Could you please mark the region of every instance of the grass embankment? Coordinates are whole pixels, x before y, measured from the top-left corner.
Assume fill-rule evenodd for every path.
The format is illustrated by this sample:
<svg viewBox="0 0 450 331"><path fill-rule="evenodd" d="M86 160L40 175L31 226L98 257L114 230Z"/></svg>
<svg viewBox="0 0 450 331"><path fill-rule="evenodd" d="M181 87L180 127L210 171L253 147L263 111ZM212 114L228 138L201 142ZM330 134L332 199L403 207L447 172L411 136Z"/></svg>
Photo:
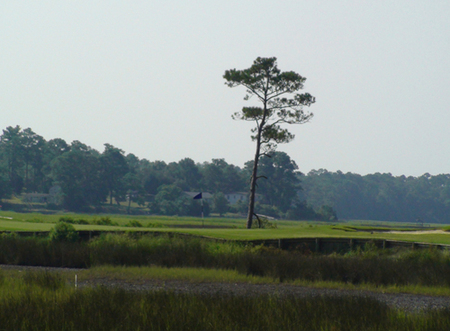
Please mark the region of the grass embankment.
<svg viewBox="0 0 450 331"><path fill-rule="evenodd" d="M448 330L450 326L450 312L446 310L433 311L407 315L370 298L354 297L329 297L325 296L301 298L260 295L250 296L179 294L165 291L153 292L129 292L119 289L108 289L103 287L79 289L66 286L61 274L45 272L25 272L19 277L12 277L0 270L0 324L3 329L12 330L216 330Z"/></svg>
<svg viewBox="0 0 450 331"><path fill-rule="evenodd" d="M194 268L217 270L215 275L219 281L235 280L248 282L257 281L265 282L269 279L273 282L303 284L321 284L321 286L340 286L356 288L377 288L394 292L409 289L417 293L448 294L450 287L450 253L433 250L397 251L387 250L379 250L368 244L365 250L356 250L344 255L317 255L307 251L286 251L258 246L254 247L230 243L217 243L196 238L157 236L106 235L87 242L68 243L64 242L52 242L48 239L31 237L26 238L3 234L0 238L0 263L4 264L67 267L90 267L111 266L146 267L155 266L167 268ZM163 276L173 278L176 273L185 274L185 269L172 270L172 276ZM191 276L196 274L191 270Z"/></svg>

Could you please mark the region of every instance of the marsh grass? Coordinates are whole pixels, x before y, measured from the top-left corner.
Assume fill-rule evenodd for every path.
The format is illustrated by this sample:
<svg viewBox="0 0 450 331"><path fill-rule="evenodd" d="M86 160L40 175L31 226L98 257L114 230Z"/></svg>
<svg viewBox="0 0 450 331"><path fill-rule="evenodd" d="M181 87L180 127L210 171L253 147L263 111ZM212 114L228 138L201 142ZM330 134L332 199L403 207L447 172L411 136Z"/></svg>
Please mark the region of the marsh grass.
<svg viewBox="0 0 450 331"><path fill-rule="evenodd" d="M74 267L89 267L90 254L88 245L86 243L74 242L53 242L47 238L35 237L20 237L13 234L4 234L0 236L0 264L23 265L33 266Z"/></svg>
<svg viewBox="0 0 450 331"><path fill-rule="evenodd" d="M31 286L36 285L40 287L52 290L62 289L66 285L66 281L60 273L47 271L33 271L29 270L24 272L22 277L24 284Z"/></svg>
<svg viewBox="0 0 450 331"><path fill-rule="evenodd" d="M254 247L236 243L222 243L196 238L176 236L164 236L115 235L109 234L94 239L89 242L53 242L44 238L32 237L24 238L11 235L0 235L0 264L65 267L84 267L109 265L118 266L156 266L168 268L197 268L234 271L242 275L262 277L282 282L322 282L389 287L394 286L406 288L417 286L450 288L450 253L432 249L396 251L375 249L374 245L368 245L363 249L358 249L345 255L334 254L326 255L318 255L301 251L286 251L260 246Z"/></svg>
<svg viewBox="0 0 450 331"><path fill-rule="evenodd" d="M93 288L75 289L60 285L57 280L58 286L48 286L47 275L43 271L44 275L29 274L25 277L5 277L5 281L0 286L0 327L6 330L413 330L448 330L450 326L450 311L444 310L408 314L395 310L371 298L345 296L341 297L322 296L301 298L266 295L240 296L212 294L208 295L192 294L177 294L169 291L147 292L126 291L122 289L101 287Z"/></svg>
<svg viewBox="0 0 450 331"><path fill-rule="evenodd" d="M224 270L200 268L184 268L176 267L172 268L160 267L133 267L111 266L100 266L77 272L79 276L79 280L86 280L105 279L129 281L166 280L173 280L197 283L211 282L232 283L265 284L279 284L278 280L267 277L261 277L249 275L244 275L234 270Z"/></svg>

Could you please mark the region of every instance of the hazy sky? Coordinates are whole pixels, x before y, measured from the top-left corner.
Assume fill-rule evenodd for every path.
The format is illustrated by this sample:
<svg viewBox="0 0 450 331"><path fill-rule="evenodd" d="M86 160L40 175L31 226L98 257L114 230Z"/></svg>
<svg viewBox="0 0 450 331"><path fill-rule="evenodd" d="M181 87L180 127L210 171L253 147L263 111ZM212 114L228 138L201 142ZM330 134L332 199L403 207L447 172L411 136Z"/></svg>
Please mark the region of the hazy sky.
<svg viewBox="0 0 450 331"><path fill-rule="evenodd" d="M63 138L69 143L78 140L102 152L104 143L109 143L141 158L170 162L189 157L199 163L219 157L240 167L253 157L255 147L250 138L251 123L231 120L231 114L245 106L244 88L227 88L222 77L226 69L248 69L256 57L277 57L281 71L295 71L307 78L304 91L316 96L316 103L307 109L315 114L310 123L289 127L297 137L289 144L279 146L279 150L287 152L303 172L321 168L364 174L378 172L419 176L426 172L433 174L450 173L450 4L449 0L341 1L193 0L142 1L97 0L21 1L0 1L0 130L10 126L29 127L46 139Z"/></svg>

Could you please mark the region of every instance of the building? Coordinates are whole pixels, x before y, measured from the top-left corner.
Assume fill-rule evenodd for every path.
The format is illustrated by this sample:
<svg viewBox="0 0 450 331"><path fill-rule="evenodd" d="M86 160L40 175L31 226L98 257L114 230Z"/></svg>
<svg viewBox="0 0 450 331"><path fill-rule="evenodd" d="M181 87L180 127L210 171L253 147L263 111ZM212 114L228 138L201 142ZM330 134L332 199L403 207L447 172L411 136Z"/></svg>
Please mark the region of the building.
<svg viewBox="0 0 450 331"><path fill-rule="evenodd" d="M60 204L62 200L62 191L60 186L54 186L50 189L48 194L44 193L28 193L24 194L22 200L27 203L49 203Z"/></svg>
<svg viewBox="0 0 450 331"><path fill-rule="evenodd" d="M230 205L234 205L238 203L240 201L244 203L246 203L248 202L249 194L248 192L235 192L231 193L225 194L225 197L228 201ZM255 199L257 202L262 200L262 195L258 194L256 194Z"/></svg>

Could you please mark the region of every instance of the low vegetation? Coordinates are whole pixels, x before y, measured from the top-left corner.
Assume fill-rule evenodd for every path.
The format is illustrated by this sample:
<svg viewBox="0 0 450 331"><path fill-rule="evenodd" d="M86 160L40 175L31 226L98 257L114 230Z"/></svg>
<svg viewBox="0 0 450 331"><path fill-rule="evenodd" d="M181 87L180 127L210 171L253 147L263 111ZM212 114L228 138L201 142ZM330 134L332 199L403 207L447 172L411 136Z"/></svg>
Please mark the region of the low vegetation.
<svg viewBox="0 0 450 331"><path fill-rule="evenodd" d="M159 330L448 330L450 326L450 312L446 310L425 311L420 313L407 315L373 299L360 297L331 297L327 296L298 298L291 297L283 298L272 295L237 296L223 295L177 294L169 291L149 292L132 292L121 289L100 287L77 289L64 283L61 274L54 272L23 272L22 277L12 277L6 272L0 271L0 325L7 330L142 330L146 329Z"/></svg>
<svg viewBox="0 0 450 331"><path fill-rule="evenodd" d="M279 283L375 290L390 292L408 291L423 294L450 295L450 253L434 249L412 250L378 249L370 243L344 254L317 254L304 247L287 250L173 234L156 233L147 235L134 232L122 234L104 234L84 242L72 236L76 227L91 226L94 219L108 227L114 222L140 229L139 225L130 219L116 220L109 217L53 217L53 229L48 236L23 237L13 233L0 235L0 264L90 268L66 273L31 271L16 272L0 270L0 325L7 330L122 330L131 329L178 330L182 329L223 330L448 330L450 326L450 310L427 311L407 315L373 299L357 297L312 297L302 298L259 295L255 296L179 294L168 291L150 292L132 292L117 288L94 287L77 289L72 285L75 272L84 281L91 279L110 279L144 281L149 279L178 280L193 282L216 282ZM305 231L318 231L317 224L303 223ZM24 223L40 226L44 224L36 221ZM146 219L135 220L145 227ZM260 233L278 231L260 229ZM362 229L354 226L355 231Z"/></svg>
<svg viewBox="0 0 450 331"><path fill-rule="evenodd" d="M223 243L197 238L165 235L153 236L148 235L142 236L131 233L122 235L108 234L93 239L88 242L76 242L36 237L21 237L14 235L0 235L0 264L7 264L64 267L86 267L107 265L126 266L158 266L170 268L183 267L228 270L234 270L243 275L267 277L282 282L289 282L298 280L310 282L337 282L347 284L370 284L374 286L435 286L450 287L450 255L446 252L433 249L394 251L395 250L380 250L369 244L343 255L336 254L326 255L314 254L306 248L288 251L260 246L245 245L237 243Z"/></svg>

